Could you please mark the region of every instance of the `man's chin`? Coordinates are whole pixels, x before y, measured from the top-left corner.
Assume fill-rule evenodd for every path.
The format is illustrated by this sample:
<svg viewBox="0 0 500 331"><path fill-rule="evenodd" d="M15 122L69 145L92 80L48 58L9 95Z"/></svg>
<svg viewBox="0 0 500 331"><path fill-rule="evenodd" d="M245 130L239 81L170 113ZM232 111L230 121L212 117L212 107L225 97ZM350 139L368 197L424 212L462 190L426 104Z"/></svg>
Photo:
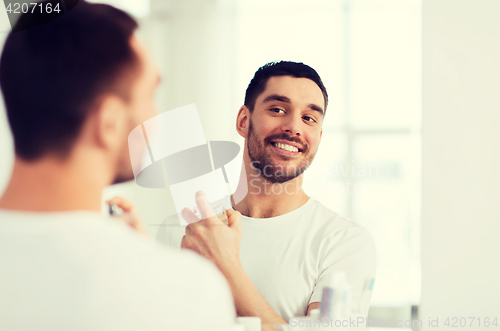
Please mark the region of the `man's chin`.
<svg viewBox="0 0 500 331"><path fill-rule="evenodd" d="M288 177L283 176L283 177L266 176L262 175L262 179L263 178L268 182L272 184L282 184L287 182L297 177L298 176L292 176Z"/></svg>
<svg viewBox="0 0 500 331"><path fill-rule="evenodd" d="M301 175L304 171L299 171L297 167L292 167L290 168L286 166L282 167L280 165L274 166L272 172L268 171L263 171L259 174L262 178L274 184L280 184L285 183L292 180Z"/></svg>

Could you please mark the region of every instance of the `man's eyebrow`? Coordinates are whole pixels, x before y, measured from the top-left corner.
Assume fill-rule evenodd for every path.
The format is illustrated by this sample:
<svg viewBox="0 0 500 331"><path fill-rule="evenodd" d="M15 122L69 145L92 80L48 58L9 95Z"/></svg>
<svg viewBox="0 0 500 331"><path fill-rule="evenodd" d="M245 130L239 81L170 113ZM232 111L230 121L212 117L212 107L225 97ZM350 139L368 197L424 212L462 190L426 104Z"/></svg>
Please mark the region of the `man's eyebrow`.
<svg viewBox="0 0 500 331"><path fill-rule="evenodd" d="M268 96L263 100L263 104L264 103L271 101L279 101L287 103L291 103L290 99L288 97L281 95L276 94L272 94Z"/></svg>
<svg viewBox="0 0 500 331"><path fill-rule="evenodd" d="M275 94L271 94L264 99L263 102L264 103L271 101L278 101L287 103L291 103L291 101L288 97L281 95ZM313 110L318 112L322 115L324 115L324 111L323 110L320 106L313 104L309 104L308 107Z"/></svg>
<svg viewBox="0 0 500 331"><path fill-rule="evenodd" d="M320 106L313 104L309 104L309 108L318 112L322 114L320 115L324 115L324 111L323 110Z"/></svg>

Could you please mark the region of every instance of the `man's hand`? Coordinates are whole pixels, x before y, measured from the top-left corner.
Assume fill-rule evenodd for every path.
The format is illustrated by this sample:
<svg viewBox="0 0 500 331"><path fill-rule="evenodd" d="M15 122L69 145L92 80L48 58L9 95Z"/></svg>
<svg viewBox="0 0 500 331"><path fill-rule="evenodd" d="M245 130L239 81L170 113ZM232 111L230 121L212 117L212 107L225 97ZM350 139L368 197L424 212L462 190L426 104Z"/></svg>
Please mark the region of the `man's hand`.
<svg viewBox="0 0 500 331"><path fill-rule="evenodd" d="M191 249L215 263L216 265L226 277L235 268L240 266L240 244L242 235L241 220L241 213L228 209L226 211L228 218L228 225L226 225L216 216L207 199L204 192L200 191L196 193L196 203L201 215L201 220L197 217L192 209L188 208L183 209L182 215L189 223L186 229L186 233L181 242L181 248Z"/></svg>
<svg viewBox="0 0 500 331"><path fill-rule="evenodd" d="M139 233L145 236L149 237L149 234L146 229L139 217L135 207L131 202L121 197L115 197L105 202L109 205L116 205L121 208L124 212L124 214L116 216L116 218L123 222L135 230Z"/></svg>
<svg viewBox="0 0 500 331"><path fill-rule="evenodd" d="M183 217L190 223L186 228L186 234L182 240L181 247L190 249L213 261L227 279L232 291L238 316L257 316L261 318L263 330L274 330L273 324L287 324L284 320L276 314L258 291L244 270L240 262L240 245L242 234L241 215L238 211L226 210L228 218L228 225L224 224L214 213L203 192L197 192L196 197L196 202L201 214L201 222L192 209L186 208L182 211Z"/></svg>

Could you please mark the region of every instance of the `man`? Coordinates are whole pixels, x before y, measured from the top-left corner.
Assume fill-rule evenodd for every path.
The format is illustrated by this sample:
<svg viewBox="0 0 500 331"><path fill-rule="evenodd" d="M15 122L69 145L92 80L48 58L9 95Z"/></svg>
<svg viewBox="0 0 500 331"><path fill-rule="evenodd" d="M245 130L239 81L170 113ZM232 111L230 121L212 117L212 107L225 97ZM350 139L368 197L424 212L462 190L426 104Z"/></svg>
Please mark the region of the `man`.
<svg viewBox="0 0 500 331"><path fill-rule="evenodd" d="M133 178L127 147L127 136L132 129L154 115L153 93L159 80L159 75L144 47L133 34L138 25L129 15L110 6L80 2L75 8L58 18L30 29L9 34L0 60L0 81L15 146L15 161L10 181L0 201L0 329L5 330L230 330L234 322L235 312L230 290L223 276L212 263L191 252L178 252L158 246L120 221L100 215L101 192L105 186ZM18 24L26 24L26 20L42 20L35 12L21 16ZM117 199L115 203L129 209L125 202Z"/></svg>
<svg viewBox="0 0 500 331"><path fill-rule="evenodd" d="M243 159L246 175L240 182L228 205L243 215L240 220L237 214L226 228L218 226L216 217L209 217L199 222L194 213L188 209L183 210L183 217L189 220L181 245L185 248L191 249L212 260L227 278L232 290L238 315L247 316L259 316L264 324L277 324L286 323L294 316L302 316L319 307L323 287L329 285L334 272L345 272L352 289L354 311L366 317L370 296L362 301L362 294L365 282L374 278L376 265L375 247L369 232L356 222L345 220L306 194L302 188L303 172L313 160L321 139L323 122L328 101L326 90L318 74L310 67L301 63L280 62L266 64L256 72L246 91L245 105L240 108L237 118L236 129L245 140ZM206 203L200 193L198 197L200 208Z"/></svg>

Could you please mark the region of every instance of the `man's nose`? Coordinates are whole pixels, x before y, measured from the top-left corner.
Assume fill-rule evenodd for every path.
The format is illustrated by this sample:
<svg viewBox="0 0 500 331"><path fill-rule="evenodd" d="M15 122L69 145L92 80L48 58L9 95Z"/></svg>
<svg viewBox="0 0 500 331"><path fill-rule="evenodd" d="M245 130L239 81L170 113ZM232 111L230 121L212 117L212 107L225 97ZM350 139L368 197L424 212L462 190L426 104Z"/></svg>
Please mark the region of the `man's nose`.
<svg viewBox="0 0 500 331"><path fill-rule="evenodd" d="M300 136L302 134L301 130L302 120L300 116L288 116L284 121L282 125L282 131L287 133L288 134Z"/></svg>

